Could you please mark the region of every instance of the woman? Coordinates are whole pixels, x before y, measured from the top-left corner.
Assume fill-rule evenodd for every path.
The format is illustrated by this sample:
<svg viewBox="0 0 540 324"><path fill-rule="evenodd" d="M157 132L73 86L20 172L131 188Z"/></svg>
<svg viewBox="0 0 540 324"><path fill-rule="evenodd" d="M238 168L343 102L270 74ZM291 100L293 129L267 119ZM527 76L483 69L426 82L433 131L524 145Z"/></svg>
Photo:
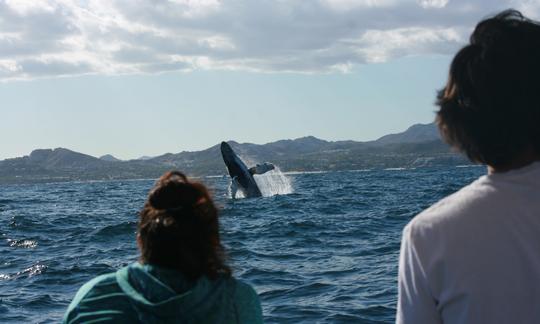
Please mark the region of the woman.
<svg viewBox="0 0 540 324"><path fill-rule="evenodd" d="M137 241L140 252L140 261L112 273L100 276L87 283L80 289L66 312L64 319L65 323L99 322L162 323L262 323L261 307L257 294L250 286L231 277L231 269L224 263L224 254L219 235L218 212L206 188L202 184L189 181L183 173L172 171L162 176L151 191L141 212L138 227Z"/></svg>

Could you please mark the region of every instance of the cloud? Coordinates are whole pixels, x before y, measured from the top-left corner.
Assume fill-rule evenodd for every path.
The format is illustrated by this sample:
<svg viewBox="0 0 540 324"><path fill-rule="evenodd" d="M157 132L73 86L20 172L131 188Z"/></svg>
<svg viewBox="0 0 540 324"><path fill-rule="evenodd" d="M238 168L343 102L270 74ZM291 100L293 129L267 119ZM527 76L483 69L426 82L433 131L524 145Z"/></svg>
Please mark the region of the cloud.
<svg viewBox="0 0 540 324"><path fill-rule="evenodd" d="M438 8L443 8L448 4L449 0L419 0L418 3L424 8L431 8L429 7Z"/></svg>
<svg viewBox="0 0 540 324"><path fill-rule="evenodd" d="M157 73L171 71L190 71L198 69L218 69L269 72L295 72L308 73L347 72L359 64L382 62L405 56L451 54L463 44L477 21L508 7L515 7L534 18L540 16L540 4L535 0L396 0L281 0L271 1L225 0L0 0L0 80L92 74Z"/></svg>
<svg viewBox="0 0 540 324"><path fill-rule="evenodd" d="M455 28L439 28L429 29L414 27L408 28L399 28L385 31L377 30L367 30L356 43L357 50L367 62L383 62L393 57L398 57L410 55L429 54L446 54L453 51L456 47L460 45L462 39L461 34Z"/></svg>

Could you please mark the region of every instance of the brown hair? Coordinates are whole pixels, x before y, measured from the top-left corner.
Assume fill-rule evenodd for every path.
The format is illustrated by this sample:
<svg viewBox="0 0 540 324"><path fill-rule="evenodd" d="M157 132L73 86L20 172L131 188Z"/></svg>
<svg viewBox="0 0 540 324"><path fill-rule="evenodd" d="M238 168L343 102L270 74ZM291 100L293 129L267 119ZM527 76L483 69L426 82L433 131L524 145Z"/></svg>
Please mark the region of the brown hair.
<svg viewBox="0 0 540 324"><path fill-rule="evenodd" d="M470 38L470 43L460 50L452 61L447 85L439 92L437 103L440 108L437 114L437 122L443 136L447 142L467 155L471 160L498 168L508 167L519 155L531 150L540 153L540 84L538 80L540 76L540 24L526 18L519 12L514 10L506 10L495 16L482 21L477 25Z"/></svg>
<svg viewBox="0 0 540 324"><path fill-rule="evenodd" d="M138 241L141 254L141 262L178 270L191 280L195 280L204 274L213 280L220 275L231 276L231 269L225 264L224 249L220 241L218 217L218 211L206 187L199 183L190 181L183 173L176 171L170 171L159 178L154 187L150 192L147 200L141 212L138 227Z"/></svg>

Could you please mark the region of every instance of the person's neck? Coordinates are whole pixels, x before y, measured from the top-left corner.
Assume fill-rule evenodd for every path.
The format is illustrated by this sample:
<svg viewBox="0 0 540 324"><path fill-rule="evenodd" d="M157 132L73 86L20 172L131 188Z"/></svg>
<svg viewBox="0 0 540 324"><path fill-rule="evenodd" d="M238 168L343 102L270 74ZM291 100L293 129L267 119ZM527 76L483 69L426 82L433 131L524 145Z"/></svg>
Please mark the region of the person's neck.
<svg viewBox="0 0 540 324"><path fill-rule="evenodd" d="M488 164L488 174L502 173L517 169L519 169L529 165L537 161L540 161L540 154L532 150L529 150L518 156L509 164L505 166L501 167L495 167Z"/></svg>

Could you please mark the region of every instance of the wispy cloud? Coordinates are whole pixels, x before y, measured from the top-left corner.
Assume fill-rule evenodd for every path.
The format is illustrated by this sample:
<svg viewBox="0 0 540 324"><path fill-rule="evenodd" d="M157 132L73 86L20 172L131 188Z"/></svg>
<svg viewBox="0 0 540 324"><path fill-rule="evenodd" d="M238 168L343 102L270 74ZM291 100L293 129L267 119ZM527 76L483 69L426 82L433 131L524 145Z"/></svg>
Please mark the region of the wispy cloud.
<svg viewBox="0 0 540 324"><path fill-rule="evenodd" d="M0 0L0 80L93 74L156 73L171 71L190 71L196 69L221 69L272 72L299 72L316 73L336 71L345 72L358 64L380 62L411 55L451 54L462 45L471 29L478 20L505 8L514 7L536 19L540 13L539 1L521 0L479 0L474 2L465 0L290 0L262 1L240 0L56 0Z"/></svg>

